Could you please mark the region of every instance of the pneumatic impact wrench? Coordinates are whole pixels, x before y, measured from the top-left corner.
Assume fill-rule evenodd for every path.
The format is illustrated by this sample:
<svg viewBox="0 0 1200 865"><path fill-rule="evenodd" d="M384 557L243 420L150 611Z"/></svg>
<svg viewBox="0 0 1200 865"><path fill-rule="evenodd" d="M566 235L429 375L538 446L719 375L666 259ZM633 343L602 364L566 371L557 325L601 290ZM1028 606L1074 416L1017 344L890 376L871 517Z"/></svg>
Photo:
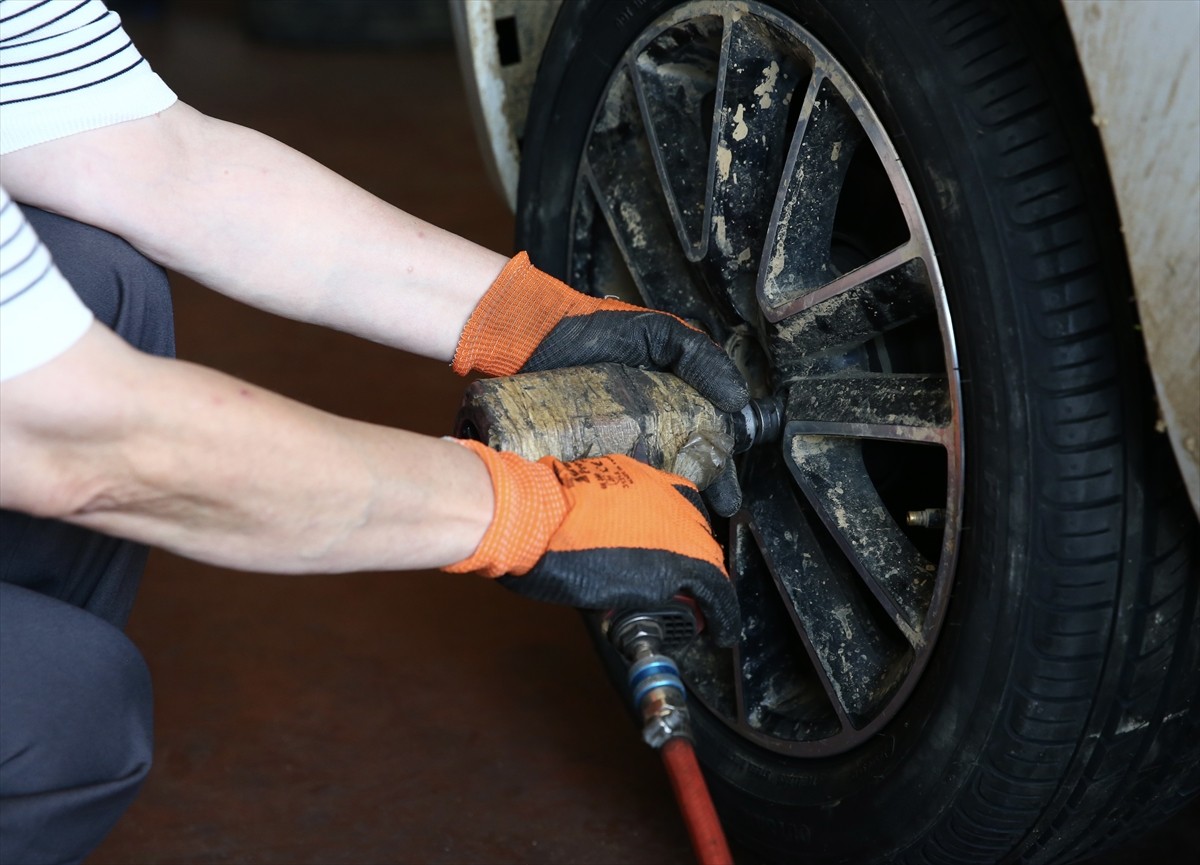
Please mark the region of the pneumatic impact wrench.
<svg viewBox="0 0 1200 865"><path fill-rule="evenodd" d="M703 488L720 473L731 456L760 443L779 439L782 409L777 398L754 399L737 415L719 411L675 376L610 364L603 364L476 381L469 386L455 425L455 434L534 460L548 455L565 462L605 454L624 454L687 478ZM628 663L627 679L634 706L642 718L644 740L661 753L699 861L705 865L733 862L694 753L685 686L672 656L688 646L704 626L693 603L681 597L660 610L611 611L604 616L600 628Z"/></svg>

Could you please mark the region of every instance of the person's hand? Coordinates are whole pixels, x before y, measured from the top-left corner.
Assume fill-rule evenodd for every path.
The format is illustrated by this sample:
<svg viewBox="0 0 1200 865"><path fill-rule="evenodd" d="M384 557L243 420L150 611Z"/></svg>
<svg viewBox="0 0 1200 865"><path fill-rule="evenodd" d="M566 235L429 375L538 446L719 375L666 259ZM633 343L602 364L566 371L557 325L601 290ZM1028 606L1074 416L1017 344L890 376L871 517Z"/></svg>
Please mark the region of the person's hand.
<svg viewBox="0 0 1200 865"><path fill-rule="evenodd" d="M535 268L523 251L509 262L480 301L463 330L451 367L462 376L474 370L493 376L609 362L673 372L721 410L737 412L749 402L746 381L724 351L704 333L672 315L610 299L595 298L573 290L559 280Z"/></svg>
<svg viewBox="0 0 1200 865"><path fill-rule="evenodd" d="M677 594L687 594L697 601L718 644L733 645L741 628L736 595L723 564L723 551L714 538L694 484L621 455L590 458L564 463L549 457L532 463L512 453L496 452L477 442L461 441L482 458L491 476L495 497L494 519L472 557L443 569L452 573L475 572L500 579L501 584L526 597L588 609L657 610Z"/></svg>

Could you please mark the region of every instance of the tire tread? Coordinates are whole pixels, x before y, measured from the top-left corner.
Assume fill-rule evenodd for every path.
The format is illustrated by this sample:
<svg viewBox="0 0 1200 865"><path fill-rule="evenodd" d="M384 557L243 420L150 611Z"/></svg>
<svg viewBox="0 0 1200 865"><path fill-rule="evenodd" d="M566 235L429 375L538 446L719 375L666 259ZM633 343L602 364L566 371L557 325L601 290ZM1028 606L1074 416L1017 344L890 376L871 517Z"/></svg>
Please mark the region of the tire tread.
<svg viewBox="0 0 1200 865"><path fill-rule="evenodd" d="M1035 502L1041 527L1033 558L1048 568L1041 595L1032 599L1024 625L1041 634L1027 633L1010 696L1011 711L971 783L971 794L960 798L939 828L905 856L908 862L997 861L1016 855L1021 862L1065 861L1094 853L1183 807L1171 762L1196 760L1197 746L1182 754L1177 750L1187 739L1173 729L1190 729L1196 742L1197 712L1178 696L1196 693L1196 664L1186 668L1197 612L1195 582L1188 579L1196 553L1185 529L1170 537L1169 525L1187 525L1188 516L1177 490L1145 510L1139 522L1154 534L1155 547L1136 575L1121 577L1127 525L1140 518L1128 505L1128 444L1119 433L1130 396L1122 393L1113 360L1119 350L1105 299L1103 268L1075 156L1056 131L1048 92L1038 82L1032 55L1019 49L1015 32L1008 51L982 39L994 36L994 25L952 39L943 19L929 18L945 52L952 55L971 114L987 136L1002 141L994 152L994 176L1014 249L1027 249L1026 293L1037 302L1027 305L1030 338L1043 342L1030 356L1052 358L1034 392L1050 421L1041 434L1044 471L1064 482L1052 494L1040 490ZM1117 669L1117 688L1106 704L1095 697L1100 683ZM1116 616L1129 617L1129 647L1123 651L1117 639ZM1000 66L982 76L975 68L983 56ZM1137 598L1129 609L1119 607L1132 583ZM1078 673L1064 676L1063 663Z"/></svg>

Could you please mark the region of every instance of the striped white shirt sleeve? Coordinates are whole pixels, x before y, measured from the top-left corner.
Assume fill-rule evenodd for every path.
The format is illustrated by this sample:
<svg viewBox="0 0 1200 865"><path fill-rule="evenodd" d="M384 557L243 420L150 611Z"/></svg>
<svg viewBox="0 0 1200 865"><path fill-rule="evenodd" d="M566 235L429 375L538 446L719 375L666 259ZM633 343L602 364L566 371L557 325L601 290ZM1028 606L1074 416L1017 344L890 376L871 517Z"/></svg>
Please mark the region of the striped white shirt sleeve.
<svg viewBox="0 0 1200 865"><path fill-rule="evenodd" d="M99 0L0 0L0 154L97 128L153 115L175 103L176 97L144 60L121 26L120 18ZM0 186L0 380L11 378L48 362L70 348L89 327L94 318L53 263L49 253L8 193Z"/></svg>
<svg viewBox="0 0 1200 865"><path fill-rule="evenodd" d="M83 335L93 320L93 314L82 302L54 264L49 253L20 209L0 186L0 380L11 378L45 363L67 350Z"/></svg>
<svg viewBox="0 0 1200 865"><path fill-rule="evenodd" d="M176 97L142 57L121 26L120 17L98 0L0 0L0 154L81 132L158 113L176 102Z"/></svg>

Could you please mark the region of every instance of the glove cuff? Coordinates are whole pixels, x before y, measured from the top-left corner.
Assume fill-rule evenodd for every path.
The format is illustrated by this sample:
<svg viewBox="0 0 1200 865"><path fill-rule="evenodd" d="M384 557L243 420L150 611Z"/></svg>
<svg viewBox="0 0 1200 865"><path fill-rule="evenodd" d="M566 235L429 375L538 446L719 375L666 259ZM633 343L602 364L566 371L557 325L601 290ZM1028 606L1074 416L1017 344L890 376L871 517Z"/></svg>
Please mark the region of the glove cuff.
<svg viewBox="0 0 1200 865"><path fill-rule="evenodd" d="M508 574L520 576L527 573L545 553L551 537L562 523L568 510L567 500L553 469L547 464L530 462L512 453L495 451L479 442L455 439L457 443L475 452L483 461L491 477L495 502L493 519L475 552L468 558L441 569L450 573L477 573L490 579Z"/></svg>
<svg viewBox="0 0 1200 865"><path fill-rule="evenodd" d="M574 291L564 283L534 267L525 252L520 252L509 261L477 305L461 334L451 366L460 376L475 371L491 375L510 375L519 371L550 331L566 316L591 314L601 308L611 308L615 304ZM621 308L639 309L630 305L620 304Z"/></svg>

